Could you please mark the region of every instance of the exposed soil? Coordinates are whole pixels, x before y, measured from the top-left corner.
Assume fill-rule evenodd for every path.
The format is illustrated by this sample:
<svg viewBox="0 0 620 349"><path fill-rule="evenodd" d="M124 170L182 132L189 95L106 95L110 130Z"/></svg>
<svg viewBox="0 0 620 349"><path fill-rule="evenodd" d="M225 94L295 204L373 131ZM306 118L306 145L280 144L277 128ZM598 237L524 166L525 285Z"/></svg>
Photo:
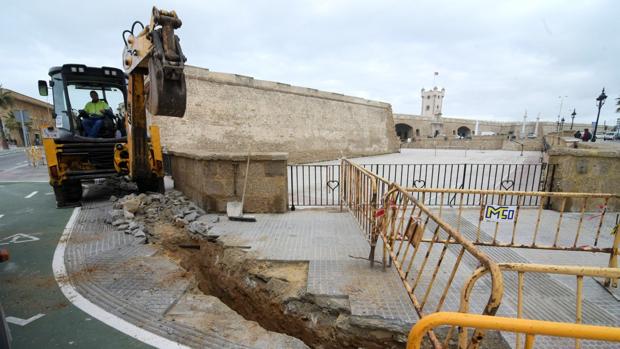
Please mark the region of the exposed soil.
<svg viewBox="0 0 620 349"><path fill-rule="evenodd" d="M402 348L406 339L402 329L386 327L382 321L351 317L348 298L316 297L306 293L308 266L306 262L280 262L256 260L252 254L241 248L225 246L219 242L193 240L183 230L170 223L160 222L149 229L164 249L164 253L176 260L195 277L199 288L206 294L215 296L246 319L255 321L268 330L283 333L300 339L313 348Z"/></svg>
<svg viewBox="0 0 620 349"><path fill-rule="evenodd" d="M404 348L410 329L381 319L351 315L348 297L315 296L306 292L308 266L307 262L291 262L259 260L243 246L227 246L206 234L189 234L187 225L178 225L179 215L174 216L174 210L161 205L157 210L157 218L144 220L149 236L148 240L162 247L161 252L179 263L189 274L181 277L192 277L198 287L192 293L188 302L199 308L199 300L214 296L247 320L254 321L264 329L298 338L312 348L330 349L343 348ZM207 317L201 318L198 311L197 316L175 315L176 320L202 327L210 328L217 325ZM492 335L482 343L485 348L507 348L505 341L498 335ZM256 340L253 333L244 333L237 331L235 335L246 341ZM218 324L225 333L228 325L233 333L235 320ZM207 312L217 312L216 306L212 306ZM148 211L152 207L144 206L140 211ZM457 342L452 340L450 347ZM427 339L425 347L429 347Z"/></svg>

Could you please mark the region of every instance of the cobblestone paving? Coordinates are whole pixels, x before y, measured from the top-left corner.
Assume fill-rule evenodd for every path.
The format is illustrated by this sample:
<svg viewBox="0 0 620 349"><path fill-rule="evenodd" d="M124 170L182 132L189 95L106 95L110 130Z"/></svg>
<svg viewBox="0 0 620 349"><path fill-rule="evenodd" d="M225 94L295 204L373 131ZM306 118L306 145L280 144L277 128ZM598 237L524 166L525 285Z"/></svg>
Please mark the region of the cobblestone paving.
<svg viewBox="0 0 620 349"><path fill-rule="evenodd" d="M198 330L166 319L163 314L186 292L189 282L179 277L183 272L181 268L164 257L155 255L156 249L129 235L113 231L110 225L104 223L104 213L112 204L106 201L85 203L71 232L65 255L65 263L71 282L81 295L107 311L151 332L192 347L211 348L248 348L245 346L233 343L216 333Z"/></svg>

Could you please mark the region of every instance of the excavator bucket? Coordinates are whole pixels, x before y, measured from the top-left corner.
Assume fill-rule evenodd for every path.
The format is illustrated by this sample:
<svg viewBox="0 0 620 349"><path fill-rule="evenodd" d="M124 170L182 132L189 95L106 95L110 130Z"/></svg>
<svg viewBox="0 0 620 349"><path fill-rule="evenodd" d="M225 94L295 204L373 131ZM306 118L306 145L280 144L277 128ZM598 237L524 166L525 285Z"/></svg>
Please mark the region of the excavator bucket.
<svg viewBox="0 0 620 349"><path fill-rule="evenodd" d="M183 24L174 11L164 11L153 7L151 21L146 27L137 21L130 29L123 32L123 37L125 41L125 48L123 54L123 63L127 74L140 73L147 75L146 84L146 109L153 115L183 117L186 107L186 87L184 71L184 63L186 59L182 52L178 36L173 32ZM140 33L134 33L135 24L140 24L143 28ZM129 33L129 38L125 37L125 33Z"/></svg>
<svg viewBox="0 0 620 349"><path fill-rule="evenodd" d="M162 26L151 33L152 47L153 51L148 66L150 84L148 90L147 108L151 114L178 117L183 117L186 106L186 88L184 70L185 57L182 52L178 37L174 33L174 29L181 27L181 21L174 11L169 12L153 8L152 24L154 29L157 25Z"/></svg>

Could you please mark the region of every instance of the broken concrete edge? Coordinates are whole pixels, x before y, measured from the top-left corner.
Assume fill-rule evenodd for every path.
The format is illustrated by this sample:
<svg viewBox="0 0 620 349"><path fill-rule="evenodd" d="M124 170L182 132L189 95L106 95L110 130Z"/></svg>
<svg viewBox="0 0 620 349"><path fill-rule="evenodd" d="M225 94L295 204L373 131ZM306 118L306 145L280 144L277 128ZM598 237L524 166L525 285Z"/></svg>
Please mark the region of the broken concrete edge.
<svg viewBox="0 0 620 349"><path fill-rule="evenodd" d="M201 241L198 272L207 282L200 282L198 287L215 296L247 319L257 322L266 329L302 339L309 346L329 349L344 348L402 348L407 339L407 335L412 325L399 320L386 319L372 315L368 316L352 315L348 295L318 295L307 292L308 261L285 261L256 259L254 252L238 246L230 246L224 241ZM278 271L296 265L305 265L306 278L303 286L296 288L294 283L299 279L280 276ZM219 280L215 284L207 280Z"/></svg>
<svg viewBox="0 0 620 349"><path fill-rule="evenodd" d="M246 161L248 157L248 153L236 152L211 152L196 150L192 150L191 152L179 150L172 150L168 149L165 153L169 155L187 158L197 160L214 160L237 161ZM288 161L288 153L284 152L250 152L250 161Z"/></svg>
<svg viewBox="0 0 620 349"><path fill-rule="evenodd" d="M311 97L350 103L363 105L385 109L391 109L391 105L385 102L370 100L358 97L350 96L338 93L322 91L316 89L296 86L277 82L255 79L252 77L229 73L215 72L199 67L186 65L185 73L186 79L190 77L194 79L232 85L243 86L276 92L300 95L306 97Z"/></svg>

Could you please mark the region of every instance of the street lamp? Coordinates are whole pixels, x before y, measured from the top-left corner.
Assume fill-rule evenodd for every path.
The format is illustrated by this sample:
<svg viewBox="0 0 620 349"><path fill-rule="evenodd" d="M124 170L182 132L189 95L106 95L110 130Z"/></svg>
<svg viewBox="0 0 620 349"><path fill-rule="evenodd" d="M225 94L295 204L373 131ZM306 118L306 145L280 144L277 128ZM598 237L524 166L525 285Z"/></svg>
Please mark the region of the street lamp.
<svg viewBox="0 0 620 349"><path fill-rule="evenodd" d="M559 134L560 120L562 109L563 103L563 99L569 97L567 96L558 96L558 97L560 100L560 104L558 116L557 121L557 131Z"/></svg>
<svg viewBox="0 0 620 349"><path fill-rule="evenodd" d="M561 119L561 124L560 129L563 130L563 127L565 122L565 118L563 116Z"/></svg>
<svg viewBox="0 0 620 349"><path fill-rule="evenodd" d="M598 110L597 117L594 130L591 141L594 142L596 141L596 136L597 130L600 114L601 109L607 97L605 94L605 88L603 88L601 93L596 99L598 102Z"/></svg>
<svg viewBox="0 0 620 349"><path fill-rule="evenodd" d="M571 115L571 123L570 130L574 129L573 128L574 119L576 115L576 111L575 108Z"/></svg>

